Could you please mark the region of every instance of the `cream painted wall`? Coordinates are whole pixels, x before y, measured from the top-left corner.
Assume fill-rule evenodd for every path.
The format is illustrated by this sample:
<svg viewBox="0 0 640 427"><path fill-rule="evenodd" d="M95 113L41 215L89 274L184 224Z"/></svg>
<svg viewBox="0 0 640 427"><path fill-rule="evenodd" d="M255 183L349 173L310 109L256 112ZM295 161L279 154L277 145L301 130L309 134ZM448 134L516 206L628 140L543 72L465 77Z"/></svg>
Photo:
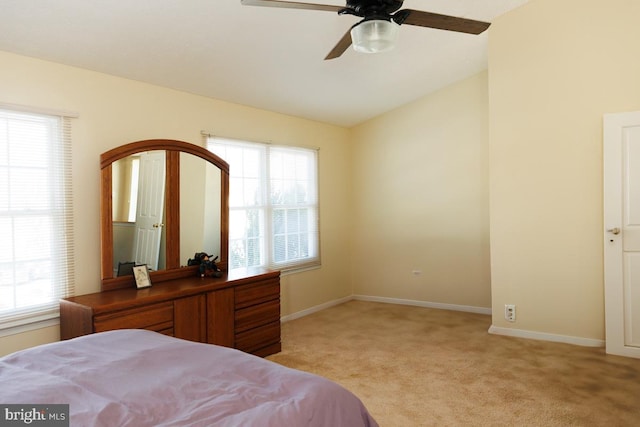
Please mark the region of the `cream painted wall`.
<svg viewBox="0 0 640 427"><path fill-rule="evenodd" d="M151 138L173 138L199 143L202 128L226 136L320 147L320 177L322 268L282 277L283 316L353 294L492 308L494 326L597 339L604 338L602 243L602 114L640 109L640 57L636 54L640 31L633 18L640 16L640 1L531 0L526 5L496 20L490 29L489 70L350 130L222 102L66 66L0 52L0 102L75 111L80 114L73 127L75 221L78 295L99 290L98 158L101 152L130 141ZM0 354L59 339L56 327L0 338ZM517 304L518 321L512 325L502 319L504 303ZM491 270L489 266L489 229L491 233ZM420 276L411 275L413 269L423 270Z"/></svg>
<svg viewBox="0 0 640 427"><path fill-rule="evenodd" d="M489 258L488 213L488 110L487 73L484 72L359 126L353 129L353 188L352 275L354 294L486 308L491 307ZM413 270L422 270L421 276L412 274Z"/></svg>
<svg viewBox="0 0 640 427"><path fill-rule="evenodd" d="M200 130L207 130L223 136L301 145L320 148L320 180L322 269L283 276L282 282L282 315L291 314L323 303L350 295L348 247L342 241L349 234L348 221L343 209L350 201L349 130L338 127L223 102L120 78L7 53L0 51L0 102L78 112L79 118L73 121L73 180L76 247L76 294L83 294L98 291L100 278L99 213L99 154L124 143L143 139L160 138L175 139L200 144ZM0 338L0 354L59 339L57 326L31 332Z"/></svg>
<svg viewBox="0 0 640 427"><path fill-rule="evenodd" d="M640 2L627 0L533 0L524 6L497 19L491 27L489 41L490 160L490 217L493 326L600 340L604 339L602 177L602 117L604 113L640 110L640 57L638 53ZM508 323L503 318L505 303L517 304L517 323Z"/></svg>

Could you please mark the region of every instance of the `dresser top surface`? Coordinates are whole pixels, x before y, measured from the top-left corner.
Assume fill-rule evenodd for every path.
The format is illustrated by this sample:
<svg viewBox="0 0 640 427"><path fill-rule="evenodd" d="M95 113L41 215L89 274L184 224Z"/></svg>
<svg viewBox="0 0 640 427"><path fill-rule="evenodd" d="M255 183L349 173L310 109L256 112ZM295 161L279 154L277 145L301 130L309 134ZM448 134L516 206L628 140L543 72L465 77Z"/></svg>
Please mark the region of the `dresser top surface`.
<svg viewBox="0 0 640 427"><path fill-rule="evenodd" d="M264 280L271 280L279 278L280 272L261 269L241 269L226 273L220 278L202 278L195 276L164 281L143 289L131 288L112 290L76 296L63 299L62 303L71 303L83 305L98 310L120 305L133 306L158 302L194 295L257 282Z"/></svg>

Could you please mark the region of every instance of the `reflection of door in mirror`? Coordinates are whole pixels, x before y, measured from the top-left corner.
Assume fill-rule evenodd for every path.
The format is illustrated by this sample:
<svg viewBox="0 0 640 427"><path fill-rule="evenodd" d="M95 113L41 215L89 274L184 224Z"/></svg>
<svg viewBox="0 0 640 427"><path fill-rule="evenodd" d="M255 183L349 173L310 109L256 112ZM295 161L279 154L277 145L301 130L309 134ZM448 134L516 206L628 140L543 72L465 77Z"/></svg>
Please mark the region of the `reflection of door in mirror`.
<svg viewBox="0 0 640 427"><path fill-rule="evenodd" d="M134 240L134 259L137 264L145 264L150 270L158 270L160 245L163 226L165 174L165 151L154 151L140 154L138 199L137 203Z"/></svg>
<svg viewBox="0 0 640 427"><path fill-rule="evenodd" d="M214 257L220 255L220 218L221 176L220 169L196 156L186 153L180 153L180 250L181 264L186 265L189 258L194 256L195 252L205 252Z"/></svg>
<svg viewBox="0 0 640 427"><path fill-rule="evenodd" d="M164 267L163 263L164 257L160 256L160 246L163 235L163 223L165 188L165 151L151 151L130 156L119 160L113 163L112 172L113 240L113 254L114 268L121 262L129 262L134 261L138 264L146 264L151 270L157 270Z"/></svg>

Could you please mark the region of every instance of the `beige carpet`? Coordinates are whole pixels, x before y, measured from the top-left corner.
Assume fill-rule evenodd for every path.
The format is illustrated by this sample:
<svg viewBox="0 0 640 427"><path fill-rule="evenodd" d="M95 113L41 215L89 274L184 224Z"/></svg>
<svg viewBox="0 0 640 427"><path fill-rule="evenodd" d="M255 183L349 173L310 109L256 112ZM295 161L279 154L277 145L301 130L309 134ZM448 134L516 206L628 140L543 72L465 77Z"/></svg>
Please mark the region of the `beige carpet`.
<svg viewBox="0 0 640 427"><path fill-rule="evenodd" d="M490 323L490 316L408 306L355 301L347 303L283 324L283 351L268 358L283 365L318 374L338 382L359 396L382 427L443 426L640 426L640 360L605 355L604 349L583 347L492 335L487 333Z"/></svg>

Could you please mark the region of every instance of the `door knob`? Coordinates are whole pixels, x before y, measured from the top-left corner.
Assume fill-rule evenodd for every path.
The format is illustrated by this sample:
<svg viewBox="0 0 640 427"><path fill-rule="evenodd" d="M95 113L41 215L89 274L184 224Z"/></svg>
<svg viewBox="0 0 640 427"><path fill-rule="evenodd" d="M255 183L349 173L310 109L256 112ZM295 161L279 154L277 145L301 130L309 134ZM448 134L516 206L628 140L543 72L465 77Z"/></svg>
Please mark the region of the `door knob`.
<svg viewBox="0 0 640 427"><path fill-rule="evenodd" d="M616 227L615 228L609 229L607 229L607 232L609 232L615 235L621 234L620 233L620 228Z"/></svg>

